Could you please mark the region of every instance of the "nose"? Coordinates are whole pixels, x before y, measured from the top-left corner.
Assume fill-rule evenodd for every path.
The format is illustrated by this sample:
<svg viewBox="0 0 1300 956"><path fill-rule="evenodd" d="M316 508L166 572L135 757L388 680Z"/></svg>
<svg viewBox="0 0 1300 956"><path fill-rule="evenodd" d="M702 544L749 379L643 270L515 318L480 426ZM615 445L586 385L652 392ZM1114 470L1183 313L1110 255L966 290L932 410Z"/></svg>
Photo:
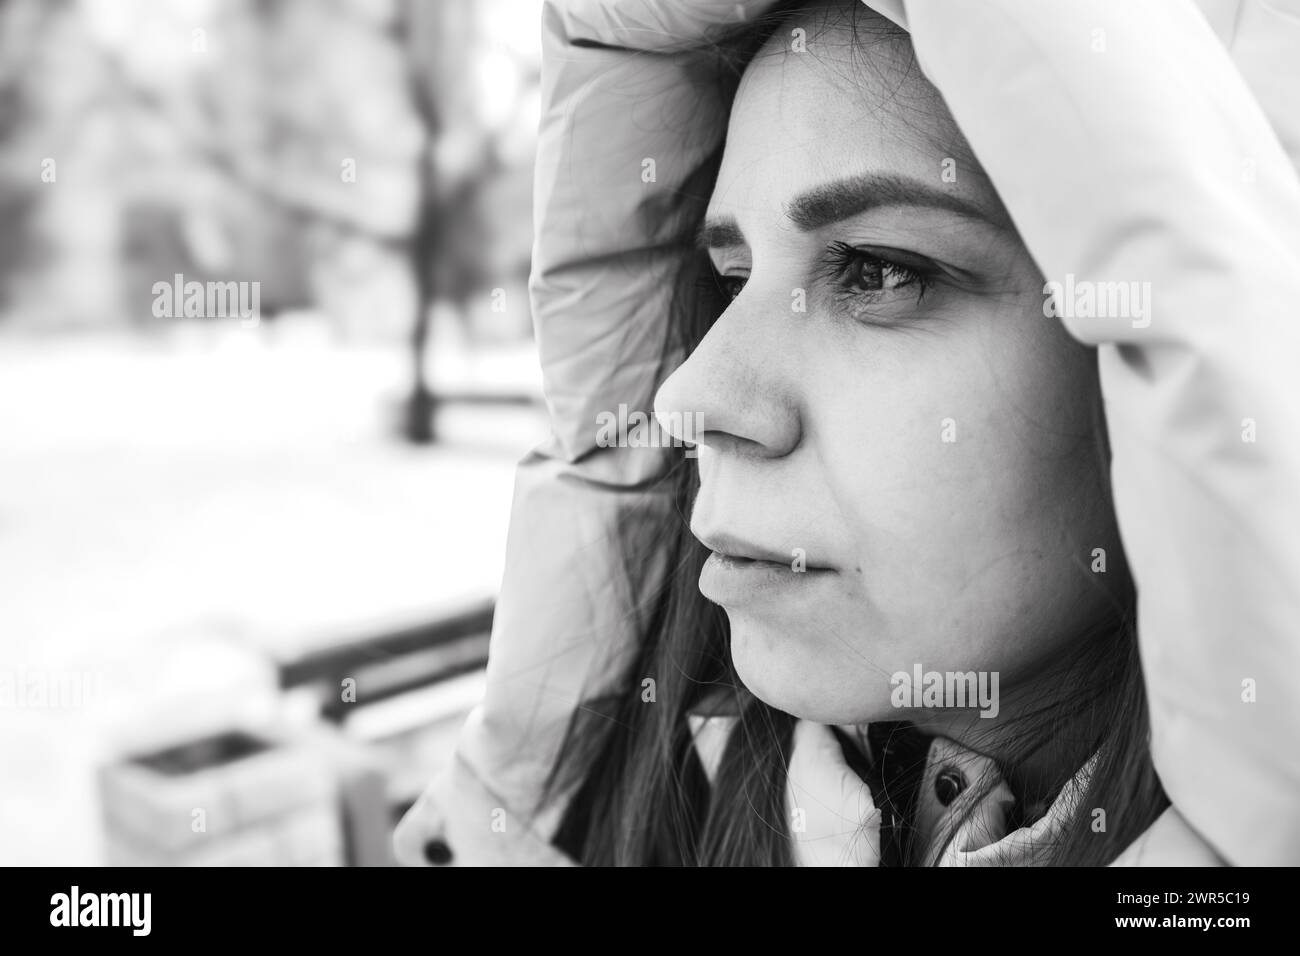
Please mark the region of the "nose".
<svg viewBox="0 0 1300 956"><path fill-rule="evenodd" d="M763 297L751 280L681 365L661 385L655 397L654 412L661 429L684 442L751 457L775 458L789 454L800 443L801 423L790 361L793 343L788 340L788 321L755 305L764 298L781 301L776 295Z"/></svg>

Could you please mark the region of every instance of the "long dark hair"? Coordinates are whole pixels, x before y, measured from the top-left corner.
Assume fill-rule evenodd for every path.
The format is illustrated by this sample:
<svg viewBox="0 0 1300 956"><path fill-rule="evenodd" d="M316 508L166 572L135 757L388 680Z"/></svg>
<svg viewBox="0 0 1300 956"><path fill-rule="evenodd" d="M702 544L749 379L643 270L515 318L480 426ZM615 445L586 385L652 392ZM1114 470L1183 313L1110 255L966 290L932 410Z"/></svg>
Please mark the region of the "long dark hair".
<svg viewBox="0 0 1300 956"><path fill-rule="evenodd" d="M632 516L623 527L614 528L629 576L669 558L667 573L642 620L635 657L612 692L587 701L574 714L542 800L569 800L554 841L558 848L585 865L791 865L794 859L783 794L796 719L756 698L743 686L731 661L727 615L698 592L698 577L709 551L689 534L688 520L699 482L694 462L682 457L665 476L675 505L667 521ZM1123 582L1105 620L1092 623L1061 672L1070 694L1050 699L1019 720L1001 762L1010 766L1060 745L1057 730L1068 725L1097 756L1069 822L1036 862L1060 865L1107 865L1169 805L1151 762L1146 699L1135 635L1135 592L1124 563L1112 561ZM724 307L710 286L711 267L684 243L681 274L668 328L659 380L698 345ZM705 695L721 691L729 696L736 721L711 784L694 753L688 716ZM727 44L718 44L737 77L744 62L795 4L785 4ZM1101 476L1110 473L1104 409L1095 403L1095 428ZM642 680L655 679L655 703L642 699ZM1049 792L1061 789L1071 774L1046 782Z"/></svg>

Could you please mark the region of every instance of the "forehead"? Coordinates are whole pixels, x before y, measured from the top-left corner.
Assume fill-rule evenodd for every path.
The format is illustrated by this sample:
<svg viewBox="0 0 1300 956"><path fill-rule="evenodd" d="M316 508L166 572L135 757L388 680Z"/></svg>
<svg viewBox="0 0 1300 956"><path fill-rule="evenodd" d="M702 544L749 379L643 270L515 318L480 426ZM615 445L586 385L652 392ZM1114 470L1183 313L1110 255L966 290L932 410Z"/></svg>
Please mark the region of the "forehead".
<svg viewBox="0 0 1300 956"><path fill-rule="evenodd" d="M733 105L722 163L709 210L710 216L736 216L772 210L797 195L827 182L858 174L898 175L941 186L982 207L997 202L939 94L918 70L907 35L856 1L808 7L779 26L745 71ZM942 179L945 159L954 160L967 174L954 181Z"/></svg>

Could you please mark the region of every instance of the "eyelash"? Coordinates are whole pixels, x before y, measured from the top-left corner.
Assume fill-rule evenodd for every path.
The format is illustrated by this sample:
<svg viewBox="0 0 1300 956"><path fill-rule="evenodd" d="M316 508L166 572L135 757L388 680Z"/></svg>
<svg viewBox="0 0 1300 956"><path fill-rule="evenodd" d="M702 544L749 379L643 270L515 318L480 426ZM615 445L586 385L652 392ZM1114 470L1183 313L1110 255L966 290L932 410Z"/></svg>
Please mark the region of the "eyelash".
<svg viewBox="0 0 1300 956"><path fill-rule="evenodd" d="M840 241L833 241L827 247L827 259L819 274L821 278L834 286L837 298L855 299L865 297L869 300L876 294L914 286L918 289L917 302L921 300L930 286L930 277L918 269ZM712 288L721 298L724 307L736 298L746 283L748 277L723 275L714 271ZM878 277L881 288L865 289L852 287L861 277L854 278L854 269L859 270L868 265ZM891 279L896 280L891 288L884 285Z"/></svg>
<svg viewBox="0 0 1300 956"><path fill-rule="evenodd" d="M892 291L884 285L892 277L898 280L892 288L897 289L916 286L918 290L918 302L929 287L929 279L925 274L912 267L839 241L834 241L827 246L828 258L822 277L836 284L841 293L848 296L869 296L875 293ZM863 265L868 265L878 273L881 288L871 289L852 289L845 280Z"/></svg>

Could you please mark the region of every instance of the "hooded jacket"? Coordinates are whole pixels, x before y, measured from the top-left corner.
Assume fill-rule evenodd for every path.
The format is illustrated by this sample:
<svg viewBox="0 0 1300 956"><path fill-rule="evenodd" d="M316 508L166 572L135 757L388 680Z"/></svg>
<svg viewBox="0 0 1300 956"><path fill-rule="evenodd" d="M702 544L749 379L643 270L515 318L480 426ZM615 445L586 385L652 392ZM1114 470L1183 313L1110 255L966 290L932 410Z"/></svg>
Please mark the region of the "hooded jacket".
<svg viewBox="0 0 1300 956"><path fill-rule="evenodd" d="M1046 278L1150 281L1152 310L1142 319L1059 317L1076 340L1096 347L1112 452L1112 487L1123 543L1138 592L1138 636L1149 701L1153 760L1172 805L1118 863L1300 864L1300 526L1300 391L1293 379L1300 335L1300 0L1099 0L1092 2L870 0L868 5L909 31L921 69L943 96ZM492 638L486 696L468 717L451 766L436 778L398 829L398 850L441 839L457 864L565 864L550 844L566 799L537 804L574 707L612 685L633 647L636 622L627 615L664 571L650 566L638 582L621 578L612 527L669 505L654 483L667 461L662 449L600 447L597 418L623 404L648 410L661 375L663 333L679 247L704 212L696 180L724 135L729 104L707 76L707 60L680 45L771 5L753 0L573 0L544 7L542 106L535 188L535 247L530 292L553 434L518 465L504 576Z"/></svg>

